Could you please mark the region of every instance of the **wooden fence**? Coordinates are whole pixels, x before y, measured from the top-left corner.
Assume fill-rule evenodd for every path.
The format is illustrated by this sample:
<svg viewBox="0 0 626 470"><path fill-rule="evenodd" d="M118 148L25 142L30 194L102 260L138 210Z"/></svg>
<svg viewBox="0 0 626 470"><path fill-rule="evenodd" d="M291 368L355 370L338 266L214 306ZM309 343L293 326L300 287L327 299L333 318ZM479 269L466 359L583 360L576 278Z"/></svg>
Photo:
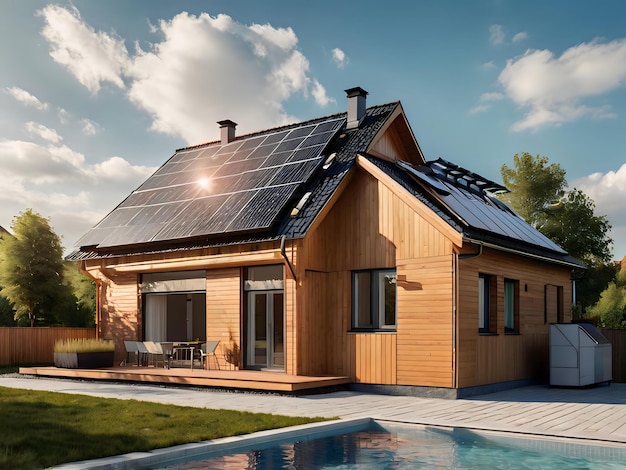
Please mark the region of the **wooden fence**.
<svg viewBox="0 0 626 470"><path fill-rule="evenodd" d="M0 365L37 364L52 364L54 359L54 345L57 340L79 338L96 338L95 328L38 327L0 327Z"/></svg>

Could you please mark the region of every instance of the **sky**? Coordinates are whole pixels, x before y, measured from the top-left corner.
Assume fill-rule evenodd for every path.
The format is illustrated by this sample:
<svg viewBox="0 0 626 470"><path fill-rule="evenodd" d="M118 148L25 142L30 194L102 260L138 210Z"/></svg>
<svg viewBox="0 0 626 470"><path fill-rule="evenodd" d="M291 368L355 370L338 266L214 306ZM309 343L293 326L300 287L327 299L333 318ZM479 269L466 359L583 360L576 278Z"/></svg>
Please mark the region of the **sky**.
<svg viewBox="0 0 626 470"><path fill-rule="evenodd" d="M197 0L70 1L3 0L0 6L0 226L10 229L14 217L30 208L49 219L53 230L60 236L66 253L72 250L76 241L115 207L179 148L219 139L218 120L235 120L238 135L345 111L347 106L344 90L358 85L368 91L367 105L400 101L427 161L441 157L501 184L501 165L513 166L513 156L524 152L545 157L564 168L569 189L582 189L595 203L596 215L605 215L611 224L615 260L626 256L626 26L624 1L526 0L389 1Z"/></svg>

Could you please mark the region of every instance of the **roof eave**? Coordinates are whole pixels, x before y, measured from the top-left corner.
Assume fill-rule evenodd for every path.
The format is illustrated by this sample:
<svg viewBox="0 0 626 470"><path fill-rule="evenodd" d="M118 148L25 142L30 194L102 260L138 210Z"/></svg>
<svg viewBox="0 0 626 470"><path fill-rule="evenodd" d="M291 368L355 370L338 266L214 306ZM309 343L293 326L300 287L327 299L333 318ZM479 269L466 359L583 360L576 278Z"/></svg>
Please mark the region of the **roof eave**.
<svg viewBox="0 0 626 470"><path fill-rule="evenodd" d="M469 243L505 252L532 259L560 265L574 269L588 269L588 267L583 263L568 255L560 259L557 254L553 257L547 254L538 254L501 245L470 237L464 236L462 241ZM565 258L570 257L572 261Z"/></svg>

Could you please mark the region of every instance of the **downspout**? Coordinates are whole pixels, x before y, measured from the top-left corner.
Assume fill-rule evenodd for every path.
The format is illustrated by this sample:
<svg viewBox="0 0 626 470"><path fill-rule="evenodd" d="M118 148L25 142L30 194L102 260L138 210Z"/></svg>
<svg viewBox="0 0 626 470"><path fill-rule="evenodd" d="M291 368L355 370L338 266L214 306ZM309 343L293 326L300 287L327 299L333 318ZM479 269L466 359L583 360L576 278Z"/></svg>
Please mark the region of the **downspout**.
<svg viewBox="0 0 626 470"><path fill-rule="evenodd" d="M459 255L455 252L453 254L453 271L452 275L453 283L452 293L453 301L453 339L452 343L454 348L452 356L452 365L454 373L453 378L453 387L458 390L458 360L457 356L458 352L458 325L457 318L458 286L458 259Z"/></svg>
<svg viewBox="0 0 626 470"><path fill-rule="evenodd" d="M457 314L458 316L459 283L458 261L461 260L469 259L481 256L483 251L483 245L479 244L477 253L471 253L459 254L455 252L453 258L453 336L454 334L453 340L454 350L453 354L454 380L454 388L458 389L459 386L458 381L458 323Z"/></svg>
<svg viewBox="0 0 626 470"><path fill-rule="evenodd" d="M285 260L295 281L297 282L297 278L294 270L286 254L285 247L286 240L286 236L282 235L281 239L280 250L281 254Z"/></svg>

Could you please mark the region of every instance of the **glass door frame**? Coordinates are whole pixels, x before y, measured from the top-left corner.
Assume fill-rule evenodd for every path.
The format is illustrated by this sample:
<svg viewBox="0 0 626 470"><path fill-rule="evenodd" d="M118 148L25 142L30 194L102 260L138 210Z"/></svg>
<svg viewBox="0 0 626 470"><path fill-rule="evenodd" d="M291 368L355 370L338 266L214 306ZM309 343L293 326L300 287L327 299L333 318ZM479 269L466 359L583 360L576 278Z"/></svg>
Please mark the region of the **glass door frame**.
<svg viewBox="0 0 626 470"><path fill-rule="evenodd" d="M273 289L271 290L253 290L247 291L247 310L246 327L247 331L246 352L246 367L250 369L284 371L285 369L285 358L284 354L285 344L285 316L284 293L284 289ZM257 363L256 348L256 301L258 296L265 296L265 363ZM280 311L282 327L281 336L282 343L278 344L275 329L275 309L276 307L275 300L278 294L281 298ZM283 355L282 364L277 364L277 346L282 346L282 353Z"/></svg>

